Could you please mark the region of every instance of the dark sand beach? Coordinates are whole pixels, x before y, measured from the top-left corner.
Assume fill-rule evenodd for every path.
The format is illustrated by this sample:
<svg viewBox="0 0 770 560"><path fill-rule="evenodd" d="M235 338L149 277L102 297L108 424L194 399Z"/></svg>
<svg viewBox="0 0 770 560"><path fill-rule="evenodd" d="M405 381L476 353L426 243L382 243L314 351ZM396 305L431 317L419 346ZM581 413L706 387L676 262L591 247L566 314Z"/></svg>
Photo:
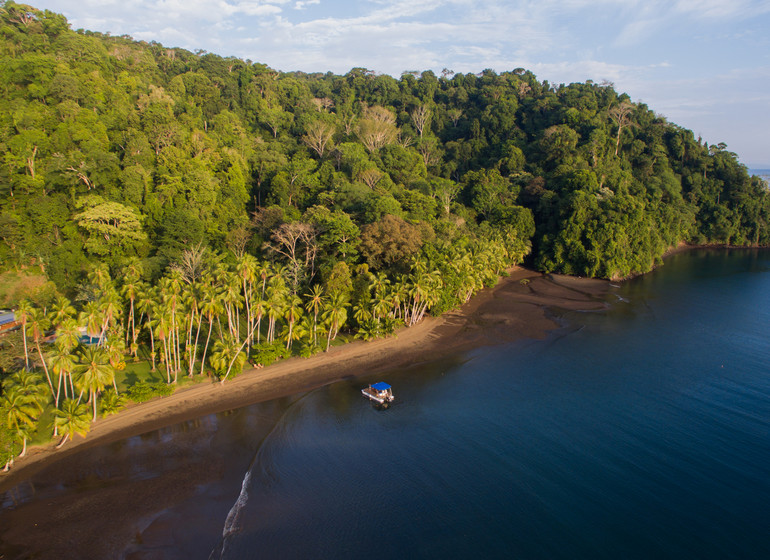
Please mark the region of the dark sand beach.
<svg viewBox="0 0 770 560"><path fill-rule="evenodd" d="M78 455L81 451L215 413L300 393L341 380L431 361L478 347L529 338L542 338L557 326L551 310L600 310L605 308L608 285L606 281L540 274L523 268L515 268L493 288L484 290L460 309L438 318L429 317L414 327L401 329L395 336L367 342L357 341L306 359L294 358L266 368L248 370L226 384L203 383L179 391L170 396L130 407L116 415L97 420L86 438L79 437L57 450L53 445L31 448L25 458L16 461L13 471L0 477L0 492L10 491L36 476L48 479L78 468ZM148 519L156 512L180 502L194 492L200 480L223 469L221 462L197 460L194 442L178 436L174 441L180 462L188 461L196 467L173 473L173 480L163 475L144 481L133 481L82 491L76 500L62 503L39 500L8 507L0 512L0 558L105 558L109 557L150 558L147 554L130 552L130 545L140 535L144 542L173 538L165 533L163 521Z"/></svg>

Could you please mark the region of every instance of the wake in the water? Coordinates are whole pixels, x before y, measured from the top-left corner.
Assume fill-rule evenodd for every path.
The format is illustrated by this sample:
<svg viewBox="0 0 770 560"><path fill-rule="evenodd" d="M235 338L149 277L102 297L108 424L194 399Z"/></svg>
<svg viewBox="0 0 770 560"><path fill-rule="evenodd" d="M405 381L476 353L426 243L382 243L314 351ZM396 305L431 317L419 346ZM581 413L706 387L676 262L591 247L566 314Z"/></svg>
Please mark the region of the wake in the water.
<svg viewBox="0 0 770 560"><path fill-rule="evenodd" d="M275 424L272 429L264 438L260 443L248 467L241 486L241 490L238 497L229 512L226 518L222 533L222 538L218 545L214 548L209 556L209 560L222 560L226 558L227 546L231 536L237 533L240 529L240 524L241 514L247 504L249 496L248 490L251 483L251 477L254 467L259 464L261 455L267 442L283 424L286 417L290 410L309 393L306 393L290 405L284 412Z"/></svg>

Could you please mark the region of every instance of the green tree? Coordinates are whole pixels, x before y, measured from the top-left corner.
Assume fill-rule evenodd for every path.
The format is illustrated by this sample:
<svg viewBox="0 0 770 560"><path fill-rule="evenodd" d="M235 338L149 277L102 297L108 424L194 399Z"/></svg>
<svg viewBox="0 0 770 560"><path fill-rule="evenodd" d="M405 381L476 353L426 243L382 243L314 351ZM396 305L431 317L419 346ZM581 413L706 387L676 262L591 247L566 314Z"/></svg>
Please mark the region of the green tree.
<svg viewBox="0 0 770 560"><path fill-rule="evenodd" d="M94 346L87 346L81 350L78 357L79 361L76 367L77 378L76 385L80 392L80 398L85 391L89 391L89 401L92 405L93 409L93 415L92 420L96 421L97 413L97 399L100 392L104 390L106 386L114 382L115 372L109 360L109 356L105 350Z"/></svg>
<svg viewBox="0 0 770 560"><path fill-rule="evenodd" d="M62 404L61 409L57 408L54 412L54 425L59 433L63 436L57 448L61 447L69 439L74 439L75 433L85 437L90 429L91 421L87 405L80 403L74 399L65 399Z"/></svg>

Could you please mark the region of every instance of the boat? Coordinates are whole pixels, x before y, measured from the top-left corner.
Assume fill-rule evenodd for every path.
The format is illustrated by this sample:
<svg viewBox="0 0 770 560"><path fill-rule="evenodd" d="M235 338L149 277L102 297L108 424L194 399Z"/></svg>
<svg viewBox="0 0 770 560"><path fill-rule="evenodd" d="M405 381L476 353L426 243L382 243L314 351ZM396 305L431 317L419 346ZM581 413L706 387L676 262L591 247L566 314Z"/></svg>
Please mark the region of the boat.
<svg viewBox="0 0 770 560"><path fill-rule="evenodd" d="M392 402L395 398L392 392L392 387L388 384L383 382L379 382L370 385L366 388L362 389L362 393L368 398L381 404Z"/></svg>

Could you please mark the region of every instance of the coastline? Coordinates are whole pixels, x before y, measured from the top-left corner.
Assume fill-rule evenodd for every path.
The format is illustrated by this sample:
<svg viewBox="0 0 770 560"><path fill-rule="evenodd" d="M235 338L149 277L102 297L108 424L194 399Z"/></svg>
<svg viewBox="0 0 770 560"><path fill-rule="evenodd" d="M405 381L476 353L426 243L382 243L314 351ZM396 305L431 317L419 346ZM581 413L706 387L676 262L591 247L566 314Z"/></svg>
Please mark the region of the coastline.
<svg viewBox="0 0 770 560"><path fill-rule="evenodd" d="M181 422L212 414L307 391L341 380L431 361L450 354L460 353L474 348L526 338L541 338L559 326L549 315L549 309L594 311L606 308L604 297L609 288L609 281L544 274L515 266L495 287L482 290L460 308L438 317L428 317L413 327L402 327L394 336L368 341L353 341L308 358L294 357L261 369L250 368L223 385L217 382L199 384L181 389L169 396L130 406L117 414L96 420L86 438L78 436L57 450L54 443L30 448L24 458L17 459L13 468L0 476L0 492L8 490L54 462L94 446L107 444Z"/></svg>

